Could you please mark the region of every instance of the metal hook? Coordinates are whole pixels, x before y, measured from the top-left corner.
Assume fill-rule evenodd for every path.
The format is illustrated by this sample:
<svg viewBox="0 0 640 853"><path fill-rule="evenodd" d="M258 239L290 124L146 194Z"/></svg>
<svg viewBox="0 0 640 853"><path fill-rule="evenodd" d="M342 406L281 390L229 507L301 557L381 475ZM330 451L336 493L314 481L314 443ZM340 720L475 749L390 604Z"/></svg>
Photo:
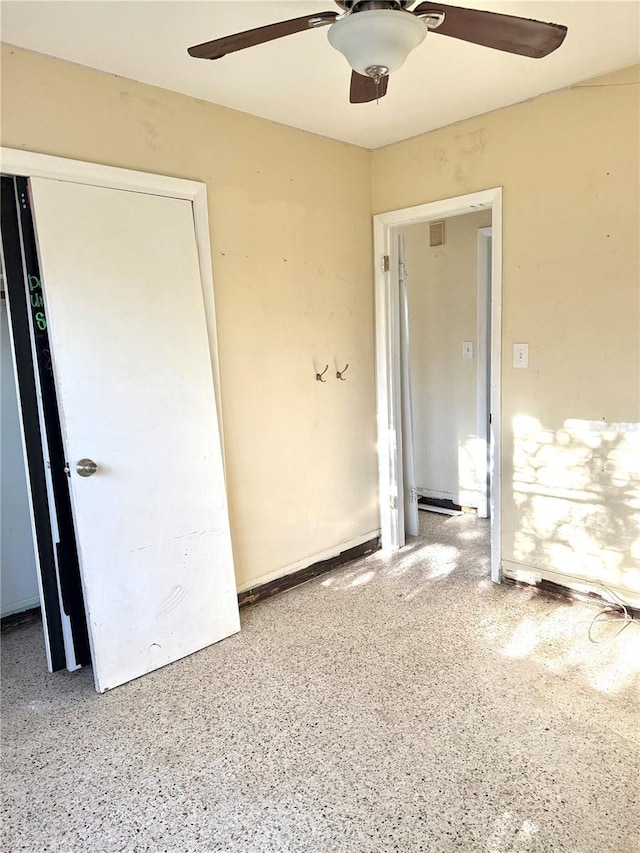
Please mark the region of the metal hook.
<svg viewBox="0 0 640 853"><path fill-rule="evenodd" d="M340 380L345 381L343 374L348 370L349 364L347 363L345 367L342 371L337 371L336 374L336 378Z"/></svg>
<svg viewBox="0 0 640 853"><path fill-rule="evenodd" d="M322 373L316 373L316 380L317 380L321 382L326 382L326 380L322 378L327 371L329 366L328 363Z"/></svg>

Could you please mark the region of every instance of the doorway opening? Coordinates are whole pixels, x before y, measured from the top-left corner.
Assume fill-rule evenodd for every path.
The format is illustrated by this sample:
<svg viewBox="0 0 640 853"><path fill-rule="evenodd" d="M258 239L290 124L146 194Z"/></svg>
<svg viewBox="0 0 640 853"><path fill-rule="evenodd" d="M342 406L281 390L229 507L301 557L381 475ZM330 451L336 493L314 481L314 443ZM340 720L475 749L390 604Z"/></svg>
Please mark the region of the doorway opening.
<svg viewBox="0 0 640 853"><path fill-rule="evenodd" d="M376 257L376 315L379 485L382 548L393 551L405 545L405 534L416 528L419 500L432 500L453 511L459 506L473 507L480 518L489 516L491 537L491 577L494 582L501 582L500 527L500 388L501 292L501 188L489 190L374 216L374 237ZM450 383L450 391L465 379L474 383L473 400L466 415L465 440L459 442L459 454L454 465L465 474L456 484L441 488L417 481L416 472L422 461L428 465L439 453L435 433L426 431L426 445L419 446L413 434L413 408L421 408L446 432L446 415L442 401L427 396L418 406L412 397L410 345L412 320L408 311L407 280L415 271L407 270L406 237L416 225L423 236L428 224L463 217L472 213L477 278L473 283L474 334L466 330L458 343L461 374ZM429 345L432 355L439 350L431 327ZM450 317L435 317L444 324Z"/></svg>

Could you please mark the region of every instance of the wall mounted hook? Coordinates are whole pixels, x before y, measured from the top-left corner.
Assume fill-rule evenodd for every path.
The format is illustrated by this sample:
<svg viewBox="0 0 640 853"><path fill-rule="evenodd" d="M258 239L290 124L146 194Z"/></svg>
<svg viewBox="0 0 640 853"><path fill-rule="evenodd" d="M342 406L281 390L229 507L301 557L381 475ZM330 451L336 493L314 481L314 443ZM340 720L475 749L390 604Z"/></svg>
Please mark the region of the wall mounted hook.
<svg viewBox="0 0 640 853"><path fill-rule="evenodd" d="M328 363L325 368L322 372L323 373L316 373L316 380L322 382L326 382L326 380L322 378L327 371L329 366Z"/></svg>
<svg viewBox="0 0 640 853"><path fill-rule="evenodd" d="M349 364L347 363L345 367L342 371L337 371L336 374L336 378L340 380L345 381L343 374L348 370Z"/></svg>

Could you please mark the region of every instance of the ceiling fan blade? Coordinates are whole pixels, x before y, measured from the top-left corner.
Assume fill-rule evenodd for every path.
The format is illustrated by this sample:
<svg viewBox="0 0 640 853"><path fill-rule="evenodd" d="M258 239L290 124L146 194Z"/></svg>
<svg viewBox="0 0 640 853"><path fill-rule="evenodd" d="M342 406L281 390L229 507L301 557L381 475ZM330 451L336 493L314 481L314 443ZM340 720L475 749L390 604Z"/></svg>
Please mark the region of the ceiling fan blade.
<svg viewBox="0 0 640 853"><path fill-rule="evenodd" d="M534 58L542 58L557 49L562 43L567 32L566 26L492 12L446 5L435 2L423 2L413 9L413 14L421 16L431 12L444 12L445 16L443 23L432 32L503 51Z"/></svg>
<svg viewBox="0 0 640 853"><path fill-rule="evenodd" d="M365 103L378 100L386 95L388 86L388 75L382 76L377 86L373 78L358 73L353 71L351 76L350 95L350 103Z"/></svg>
<svg viewBox="0 0 640 853"><path fill-rule="evenodd" d="M338 16L338 13L326 11L268 25L221 38L188 48L188 54L193 57L207 59L218 59L229 53L237 51L283 37L317 27L332 24Z"/></svg>

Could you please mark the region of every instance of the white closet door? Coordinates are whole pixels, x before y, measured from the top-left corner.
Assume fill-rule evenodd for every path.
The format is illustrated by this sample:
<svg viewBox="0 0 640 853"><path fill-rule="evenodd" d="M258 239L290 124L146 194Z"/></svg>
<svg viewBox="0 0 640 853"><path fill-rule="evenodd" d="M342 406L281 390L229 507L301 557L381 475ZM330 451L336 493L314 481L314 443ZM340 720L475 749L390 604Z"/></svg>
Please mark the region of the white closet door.
<svg viewBox="0 0 640 853"><path fill-rule="evenodd" d="M192 209L189 201L39 178L33 178L31 186L43 284L64 441L70 472L72 500L96 687L101 692L188 655L239 630L239 623L221 449ZM76 469L81 459L94 460L98 469L89 477L80 476Z"/></svg>

